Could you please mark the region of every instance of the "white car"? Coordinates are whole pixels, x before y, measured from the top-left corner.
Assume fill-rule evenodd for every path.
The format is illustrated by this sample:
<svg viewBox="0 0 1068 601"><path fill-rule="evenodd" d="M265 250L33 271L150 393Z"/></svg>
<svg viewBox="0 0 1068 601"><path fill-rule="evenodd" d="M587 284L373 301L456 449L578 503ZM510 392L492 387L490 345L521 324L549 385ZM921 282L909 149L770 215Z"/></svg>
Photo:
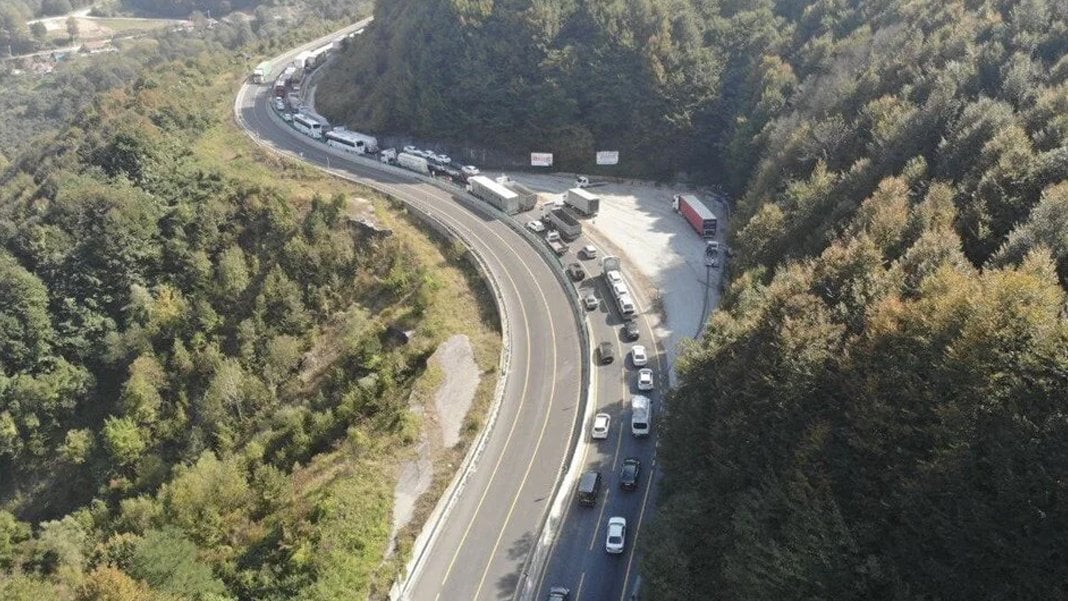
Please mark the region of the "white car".
<svg viewBox="0 0 1068 601"><path fill-rule="evenodd" d="M586 245L581 250L582 254L584 255L586 259L592 259L596 258L597 254L597 249L591 245Z"/></svg>
<svg viewBox="0 0 1068 601"><path fill-rule="evenodd" d="M623 279L621 273L617 270L611 270L606 273L606 277L607 277L610 284L623 284Z"/></svg>
<svg viewBox="0 0 1068 601"><path fill-rule="evenodd" d="M452 160L448 155L440 154L436 156L436 160L442 164L451 164Z"/></svg>
<svg viewBox="0 0 1068 601"><path fill-rule="evenodd" d="M292 116L289 112L284 112L280 114L284 122L291 122L292 120Z"/></svg>
<svg viewBox="0 0 1068 601"><path fill-rule="evenodd" d="M642 367L648 364L648 358L646 350L643 345L636 345L632 347L631 353L633 365L637 367Z"/></svg>
<svg viewBox="0 0 1068 601"><path fill-rule="evenodd" d="M625 545L626 529L626 519L619 516L609 518L608 523L606 541L606 552L612 554L619 554L623 553Z"/></svg>
<svg viewBox="0 0 1068 601"><path fill-rule="evenodd" d="M527 228L534 232L539 233L543 232L546 228L543 222L539 220L534 220L527 223Z"/></svg>
<svg viewBox="0 0 1068 601"><path fill-rule="evenodd" d="M557 242L561 240L559 232L555 230L552 230L546 233L546 240L550 242Z"/></svg>
<svg viewBox="0 0 1068 601"><path fill-rule="evenodd" d="M589 294L583 297L583 302L585 309L590 311L595 310L599 307L599 301L596 296L592 294Z"/></svg>
<svg viewBox="0 0 1068 601"><path fill-rule="evenodd" d="M480 171L476 166L470 165L466 165L461 167L461 173L465 176L469 177L479 175Z"/></svg>
<svg viewBox="0 0 1068 601"><path fill-rule="evenodd" d="M654 389L654 380L653 371L648 368L644 368L638 371L638 382L637 386L640 391L649 391Z"/></svg>
<svg viewBox="0 0 1068 601"><path fill-rule="evenodd" d="M596 440L607 439L611 421L611 416L606 413L599 413L595 415L591 432L591 438Z"/></svg>
<svg viewBox="0 0 1068 601"><path fill-rule="evenodd" d="M408 145L410 146L404 146L403 151L404 153L411 154L415 154L419 151L416 147L412 146Z"/></svg>
<svg viewBox="0 0 1068 601"><path fill-rule="evenodd" d="M276 111L285 111L285 103L283 99L279 97L274 97L274 107Z"/></svg>

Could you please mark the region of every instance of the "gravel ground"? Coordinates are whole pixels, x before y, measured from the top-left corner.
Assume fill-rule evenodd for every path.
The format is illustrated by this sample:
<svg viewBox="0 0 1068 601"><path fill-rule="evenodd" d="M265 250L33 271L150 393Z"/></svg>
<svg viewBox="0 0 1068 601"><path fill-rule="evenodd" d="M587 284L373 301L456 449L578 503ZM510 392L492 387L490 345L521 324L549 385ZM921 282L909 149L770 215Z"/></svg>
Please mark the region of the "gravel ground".
<svg viewBox="0 0 1068 601"><path fill-rule="evenodd" d="M424 425L420 442L415 451L415 458L403 464L394 493L393 525L387 557L393 553L396 534L411 521L418 500L431 486L433 478L433 455L436 448L452 448L459 442L461 429L480 381L480 371L474 359L469 337L462 335L455 335L443 342L429 359L430 364L439 366L445 378L434 393L433 406L425 408L414 402L409 409L414 413L424 417Z"/></svg>
<svg viewBox="0 0 1068 601"><path fill-rule="evenodd" d="M725 244L727 208L716 201L712 195L681 187L659 186L648 182L630 181L626 182L607 182L589 189L601 197L600 212L596 218L584 220L584 232L601 250L623 257L626 277L635 279L646 292L646 299L661 296L666 320L659 323L658 332L663 338L670 364L674 365L678 343L685 338L697 338L709 315L720 300L720 269L707 270L703 255L705 243L682 216L674 212L671 201L674 194L696 193L719 218L719 241L722 248ZM566 174L544 175L524 173L508 173L509 177L540 192L561 194L574 185L574 177ZM516 218L525 222L540 216L540 208L531 213ZM642 310L649 310L648 305L643 303Z"/></svg>
<svg viewBox="0 0 1068 601"><path fill-rule="evenodd" d="M439 365L445 374L445 380L435 393L434 402L443 442L445 448L453 448L460 440L461 429L472 402L480 380L479 369L474 360L472 347L467 336L455 335L448 339L438 347L431 359Z"/></svg>

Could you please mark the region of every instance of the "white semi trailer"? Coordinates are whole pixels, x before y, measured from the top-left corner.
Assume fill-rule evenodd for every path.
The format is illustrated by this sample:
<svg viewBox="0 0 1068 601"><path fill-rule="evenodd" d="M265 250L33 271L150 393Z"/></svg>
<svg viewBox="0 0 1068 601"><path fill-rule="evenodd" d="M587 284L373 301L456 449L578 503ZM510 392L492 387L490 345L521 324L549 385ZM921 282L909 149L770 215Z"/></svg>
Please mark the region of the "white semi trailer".
<svg viewBox="0 0 1068 601"><path fill-rule="evenodd" d="M487 202L505 213L510 215L518 213L520 209L520 195L488 177L480 175L468 178L468 189L471 194Z"/></svg>
<svg viewBox="0 0 1068 601"><path fill-rule="evenodd" d="M565 198L565 203L577 211L587 216L595 216L599 211L599 204L600 200L599 196L582 188L572 188L567 191Z"/></svg>
<svg viewBox="0 0 1068 601"><path fill-rule="evenodd" d="M411 154L402 152L397 155L396 161L398 165L407 169L426 175L430 175L429 163L426 158L421 157Z"/></svg>

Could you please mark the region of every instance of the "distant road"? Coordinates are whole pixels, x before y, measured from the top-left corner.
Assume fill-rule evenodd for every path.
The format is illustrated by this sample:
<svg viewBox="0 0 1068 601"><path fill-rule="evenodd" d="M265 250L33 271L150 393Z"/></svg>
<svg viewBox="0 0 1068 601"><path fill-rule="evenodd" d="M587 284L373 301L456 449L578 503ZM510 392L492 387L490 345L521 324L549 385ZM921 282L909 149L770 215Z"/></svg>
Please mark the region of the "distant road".
<svg viewBox="0 0 1068 601"><path fill-rule="evenodd" d="M509 356L502 401L481 453L441 519L427 524L428 544L415 550L416 564L400 598L416 601L467 601L512 599L523 578L523 569L539 532L565 461L581 410L583 371L587 358L582 352L579 329L568 296L575 293L564 287L548 262L521 236L479 201L463 193L444 190L417 177L370 161L349 159L281 123L267 105L269 86L243 85L234 104L237 121L257 142L273 151L294 156L335 175L372 187L438 219L462 237L464 242L482 261L499 293L509 336L503 341ZM364 26L364 21L293 50L273 60L278 68L295 55Z"/></svg>

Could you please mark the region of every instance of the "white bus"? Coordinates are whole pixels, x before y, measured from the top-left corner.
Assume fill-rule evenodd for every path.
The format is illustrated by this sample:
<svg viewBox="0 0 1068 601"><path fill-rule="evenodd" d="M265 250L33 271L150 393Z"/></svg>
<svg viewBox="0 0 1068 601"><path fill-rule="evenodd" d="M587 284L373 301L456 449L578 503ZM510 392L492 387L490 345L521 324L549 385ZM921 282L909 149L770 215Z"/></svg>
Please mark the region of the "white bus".
<svg viewBox="0 0 1068 601"><path fill-rule="evenodd" d="M293 116L293 125L298 131L315 139L321 139L323 136L323 124L319 121L304 114L298 113Z"/></svg>
<svg viewBox="0 0 1068 601"><path fill-rule="evenodd" d="M374 137L343 129L344 128L336 128L325 134L326 143L331 146L347 152L358 154L371 154L378 151L377 141Z"/></svg>

